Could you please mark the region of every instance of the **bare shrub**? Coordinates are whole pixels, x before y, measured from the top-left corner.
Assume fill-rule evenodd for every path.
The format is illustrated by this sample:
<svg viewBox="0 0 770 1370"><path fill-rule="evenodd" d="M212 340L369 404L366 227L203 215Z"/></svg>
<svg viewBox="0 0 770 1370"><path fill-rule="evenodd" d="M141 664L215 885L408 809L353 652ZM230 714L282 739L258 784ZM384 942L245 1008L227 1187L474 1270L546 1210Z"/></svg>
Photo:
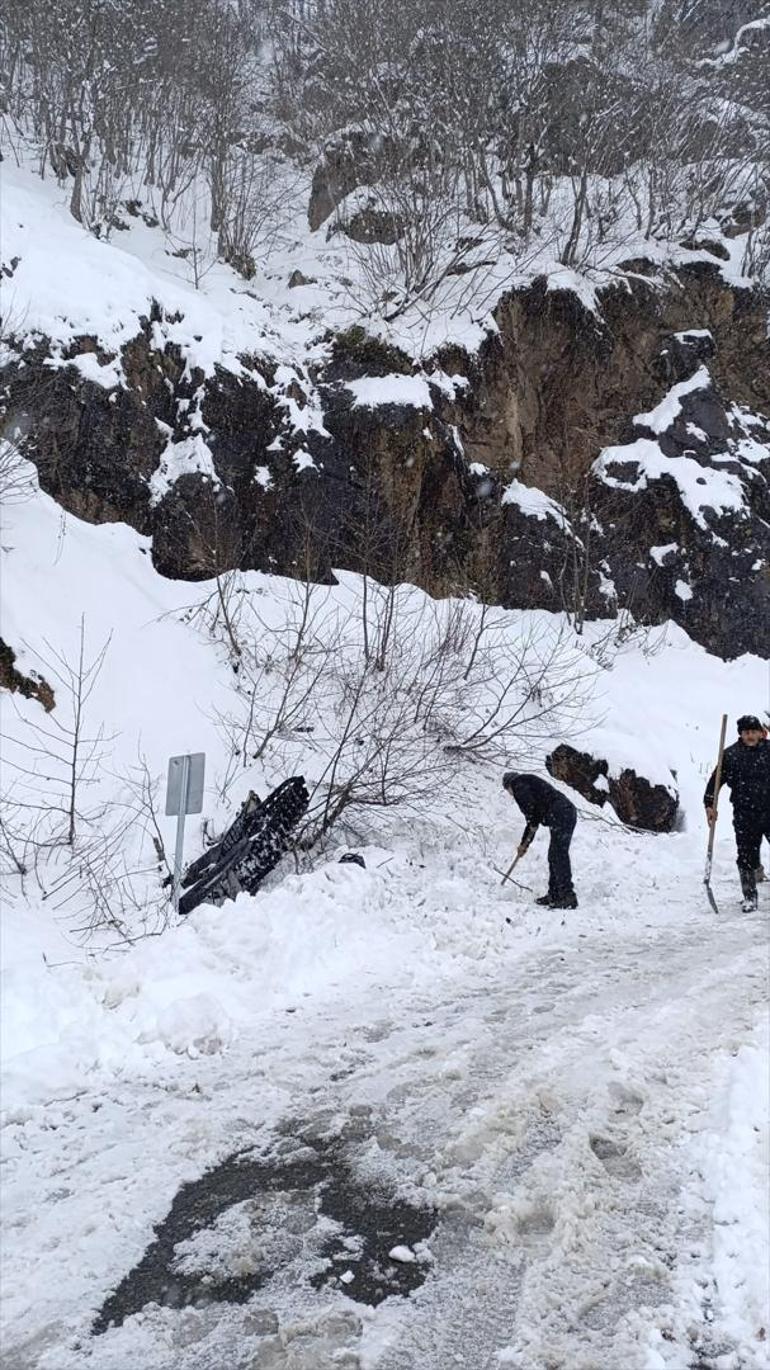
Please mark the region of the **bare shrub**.
<svg viewBox="0 0 770 1370"><path fill-rule="evenodd" d="M369 581L367 593L368 651L363 649L363 586L357 578L346 578L343 593L301 582L287 587L283 616L271 623L256 609L239 624L241 652L234 707L217 718L230 758L222 784L224 795L242 772L258 762L275 783L299 768L307 777L312 797L300 840L306 844L322 840L344 814L380 809L423 813L458 782L466 764L497 763L530 754L556 730L561 737L573 734L585 720L594 673L561 632L538 620L514 630L508 616L467 601L435 602L407 587L387 587Z"/></svg>
<svg viewBox="0 0 770 1370"><path fill-rule="evenodd" d="M168 926L172 911L169 895L171 870L159 821L160 777L152 775L147 760L140 754L137 765L129 772L111 777L116 781L115 797L105 806L99 820L78 845L76 859L61 869L55 864L37 870L45 902L60 919L65 920L70 934L84 941L106 934L126 943L161 932Z"/></svg>
<svg viewBox="0 0 770 1370"><path fill-rule="evenodd" d="M25 892L27 878L35 881L43 898L79 938L107 931L128 940L166 925L170 901L161 881L169 872L158 816L159 779L152 777L144 757L132 773L120 777L109 770L112 738L89 718L92 697L104 665L109 639L94 654L88 654L85 619L81 619L76 656L71 658L47 642L39 658L47 679L56 682L56 704L46 713L36 704L22 710L12 696L13 722L3 738L3 769L7 784L0 800L0 875Z"/></svg>

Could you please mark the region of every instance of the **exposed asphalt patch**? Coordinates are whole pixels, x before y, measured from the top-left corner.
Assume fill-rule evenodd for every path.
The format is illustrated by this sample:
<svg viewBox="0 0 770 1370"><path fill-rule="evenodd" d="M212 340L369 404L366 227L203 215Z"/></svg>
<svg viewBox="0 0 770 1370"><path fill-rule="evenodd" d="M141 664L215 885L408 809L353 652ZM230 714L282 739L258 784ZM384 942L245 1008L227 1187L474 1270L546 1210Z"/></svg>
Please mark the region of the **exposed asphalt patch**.
<svg viewBox="0 0 770 1370"><path fill-rule="evenodd" d="M215 1302L242 1304L276 1275L286 1261L269 1259L271 1230L259 1231L259 1198L284 1196L289 1204L304 1194L318 1215L305 1236L297 1236L289 1260L306 1248L311 1257L311 1271L305 1275L314 1288L336 1287L356 1301L373 1306L394 1295L405 1296L424 1282L430 1266L422 1259L406 1262L391 1261L388 1253L396 1246L413 1248L432 1234L439 1217L434 1209L415 1207L381 1189L366 1189L351 1172L347 1144L340 1139L313 1139L302 1143L300 1150L278 1158L239 1151L179 1189L164 1220L155 1229L155 1237L142 1257L103 1304L91 1328L97 1336L153 1303L169 1307L201 1306ZM231 1273L216 1267L191 1269L189 1260L180 1261L178 1247L210 1229L234 1206L254 1201L249 1220L255 1225L255 1257L248 1270Z"/></svg>

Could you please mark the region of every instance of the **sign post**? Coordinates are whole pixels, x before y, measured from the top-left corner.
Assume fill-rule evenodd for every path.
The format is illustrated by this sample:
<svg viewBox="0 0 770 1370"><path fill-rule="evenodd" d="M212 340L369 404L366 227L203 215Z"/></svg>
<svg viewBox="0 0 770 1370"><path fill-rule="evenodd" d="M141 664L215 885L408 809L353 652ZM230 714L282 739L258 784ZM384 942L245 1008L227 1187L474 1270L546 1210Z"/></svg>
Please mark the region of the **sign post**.
<svg viewBox="0 0 770 1370"><path fill-rule="evenodd" d="M177 823L173 881L173 909L178 914L183 855L185 819L187 814L196 814L202 812L205 765L205 752L172 757L169 761L165 810L166 816L177 816Z"/></svg>

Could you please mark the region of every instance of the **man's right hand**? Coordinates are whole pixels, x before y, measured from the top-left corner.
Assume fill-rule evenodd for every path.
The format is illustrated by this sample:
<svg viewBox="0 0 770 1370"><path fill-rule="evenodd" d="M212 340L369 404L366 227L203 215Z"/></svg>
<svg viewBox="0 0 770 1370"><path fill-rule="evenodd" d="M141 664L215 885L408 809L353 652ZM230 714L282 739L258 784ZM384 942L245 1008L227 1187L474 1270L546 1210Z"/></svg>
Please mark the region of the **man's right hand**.
<svg viewBox="0 0 770 1370"><path fill-rule="evenodd" d="M716 820L716 809L712 807L706 807L706 813L707 823L709 827L713 826Z"/></svg>

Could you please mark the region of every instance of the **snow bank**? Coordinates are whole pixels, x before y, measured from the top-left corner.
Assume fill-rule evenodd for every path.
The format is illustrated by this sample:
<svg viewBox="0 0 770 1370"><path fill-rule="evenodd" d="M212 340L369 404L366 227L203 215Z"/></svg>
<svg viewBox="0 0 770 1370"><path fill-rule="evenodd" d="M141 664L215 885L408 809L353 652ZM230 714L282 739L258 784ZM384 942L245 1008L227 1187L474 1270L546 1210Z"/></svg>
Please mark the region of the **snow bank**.
<svg viewBox="0 0 770 1370"><path fill-rule="evenodd" d="M698 1358L723 1370L763 1370L767 1363L768 1314L770 1310L770 1264L768 1245L770 1222L770 1029L765 1013L754 1030L750 1029L713 1060L708 1090L702 1088L682 1143L684 1164L690 1179L684 1194L682 1212L691 1231L704 1233L701 1241L690 1242L677 1277L676 1302L681 1341L692 1345L692 1336L705 1343ZM652 1332L652 1364L667 1370L678 1370L682 1363L671 1345Z"/></svg>
<svg viewBox="0 0 770 1370"><path fill-rule="evenodd" d="M316 1003L336 993L345 982L363 982L386 969L395 982L410 982L409 964L419 965L421 937L403 922L382 917L389 898L384 876L353 864L324 863L308 876L286 876L278 888L254 898L244 895L217 910L207 905L159 937L150 938L129 949L78 962L63 936L56 937L54 953L50 928L20 905L6 910L5 937L9 963L3 977L4 1110L17 1119L26 1106L42 1098L65 1098L126 1070L143 1076L173 1055L200 1056L223 1052L247 1025L253 1031L261 1018L296 1009L310 995Z"/></svg>
<svg viewBox="0 0 770 1370"><path fill-rule="evenodd" d="M229 687L209 643L178 620L184 607L204 598L196 585L162 579L151 565L148 540L123 524L90 525L64 513L49 497L38 491L34 498L6 509L3 525L3 635L17 653L17 668L45 673L55 651L74 661L78 650L80 622L84 621L87 658L108 642L103 670L88 704L90 725L104 724L106 734L115 734L112 755L114 769L136 764L139 750L164 766L167 755L202 749L215 754L220 746L211 717L212 709L224 705ZM7 739L23 729L25 719L40 722L40 704L16 696L4 705L3 731ZM114 775L101 778L109 793L114 789Z"/></svg>
<svg viewBox="0 0 770 1370"><path fill-rule="evenodd" d="M758 700L755 711L767 694L767 665L754 658L739 658L732 662L722 662L691 641L682 627L669 622L640 641L638 649L621 652L600 681L597 703L598 724L587 728L579 747L607 760L613 776L628 767L657 785L677 786L684 815L696 834L702 830L702 792L716 759L721 711L731 712L731 729L741 712L741 701ZM607 627L591 622L584 629L589 643L599 641Z"/></svg>
<svg viewBox="0 0 770 1370"><path fill-rule="evenodd" d="M768 1236L770 1226L770 1031L767 1020L724 1066L722 1087L713 1127L702 1140L702 1160L705 1198L713 1205L713 1272L720 1305L721 1325L746 1352L749 1365L748 1348L756 1352L758 1332L767 1325L770 1304L770 1266L768 1262Z"/></svg>

